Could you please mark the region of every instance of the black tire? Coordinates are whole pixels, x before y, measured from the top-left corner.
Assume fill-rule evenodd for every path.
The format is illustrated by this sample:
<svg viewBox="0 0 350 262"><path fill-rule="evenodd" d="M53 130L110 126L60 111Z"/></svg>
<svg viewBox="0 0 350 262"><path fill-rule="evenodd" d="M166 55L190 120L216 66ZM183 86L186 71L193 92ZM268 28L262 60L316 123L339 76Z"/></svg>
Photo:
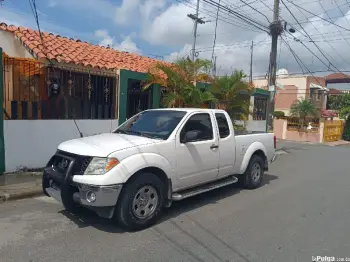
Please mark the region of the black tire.
<svg viewBox="0 0 350 262"><path fill-rule="evenodd" d="M249 189L255 189L261 186L263 180L264 172L264 161L261 157L257 155L253 155L244 174L242 175L241 179L241 183L242 183L244 188ZM259 165L260 173L259 177L258 179L254 179L254 168Z"/></svg>
<svg viewBox="0 0 350 262"><path fill-rule="evenodd" d="M157 220L161 214L162 209L164 205L164 201L166 194L166 188L163 182L155 175L151 173L138 173L134 179L125 184L124 188L123 188L114 213L114 219L120 223L122 227L128 230L140 230L148 227L154 224ZM135 215L133 204L134 199L139 190L146 187L151 187L155 190L158 195L158 200L151 214L144 218L140 218Z"/></svg>

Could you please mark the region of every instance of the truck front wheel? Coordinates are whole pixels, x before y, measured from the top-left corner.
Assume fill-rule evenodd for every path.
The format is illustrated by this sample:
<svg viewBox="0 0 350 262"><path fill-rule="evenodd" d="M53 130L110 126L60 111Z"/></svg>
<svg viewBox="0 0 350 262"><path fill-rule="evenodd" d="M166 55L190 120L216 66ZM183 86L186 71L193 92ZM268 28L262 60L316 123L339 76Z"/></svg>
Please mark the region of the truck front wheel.
<svg viewBox="0 0 350 262"><path fill-rule="evenodd" d="M114 216L116 220L120 222L122 226L130 230L138 230L149 227L155 223L160 215L164 204L165 191L165 185L157 176L151 173L140 173L133 179L125 184L117 204Z"/></svg>
<svg viewBox="0 0 350 262"><path fill-rule="evenodd" d="M258 188L261 184L263 179L264 171L264 163L263 159L259 156L257 155L253 155L246 170L246 171L242 177L242 181L245 188L249 189L253 189Z"/></svg>

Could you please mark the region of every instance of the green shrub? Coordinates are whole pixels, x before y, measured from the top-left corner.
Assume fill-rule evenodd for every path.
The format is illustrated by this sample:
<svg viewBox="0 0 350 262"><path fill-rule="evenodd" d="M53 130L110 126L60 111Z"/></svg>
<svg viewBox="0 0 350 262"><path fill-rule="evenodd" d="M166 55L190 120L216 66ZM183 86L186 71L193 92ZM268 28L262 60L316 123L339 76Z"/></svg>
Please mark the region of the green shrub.
<svg viewBox="0 0 350 262"><path fill-rule="evenodd" d="M345 123L343 134L343 139L347 141L350 141L350 122L349 118L348 118Z"/></svg>
<svg viewBox="0 0 350 262"><path fill-rule="evenodd" d="M278 118L277 119L281 118L285 116L285 113L282 111L275 111L274 113L274 117Z"/></svg>

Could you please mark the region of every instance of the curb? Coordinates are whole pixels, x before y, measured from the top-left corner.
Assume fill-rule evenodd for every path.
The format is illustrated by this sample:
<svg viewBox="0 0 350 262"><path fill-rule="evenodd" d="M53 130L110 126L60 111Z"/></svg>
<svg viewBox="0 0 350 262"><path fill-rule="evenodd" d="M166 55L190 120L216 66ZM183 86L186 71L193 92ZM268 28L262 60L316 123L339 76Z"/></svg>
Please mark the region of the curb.
<svg viewBox="0 0 350 262"><path fill-rule="evenodd" d="M42 195L44 194L42 190L42 186L41 185L25 191L20 192L10 193L4 193L0 192L0 204L9 201L22 199L29 198Z"/></svg>

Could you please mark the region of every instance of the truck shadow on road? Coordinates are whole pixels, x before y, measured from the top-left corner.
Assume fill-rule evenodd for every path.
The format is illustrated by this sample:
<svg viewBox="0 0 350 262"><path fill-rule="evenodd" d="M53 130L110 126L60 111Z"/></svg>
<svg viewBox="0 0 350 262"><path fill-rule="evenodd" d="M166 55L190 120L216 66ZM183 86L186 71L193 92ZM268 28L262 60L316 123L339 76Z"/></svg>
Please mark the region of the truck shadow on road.
<svg viewBox="0 0 350 262"><path fill-rule="evenodd" d="M174 202L170 208L165 209L163 215L160 219L157 224L159 224L166 221L180 216L186 213L195 209L200 208L204 206L217 203L221 200L235 195L240 193L243 189L236 185L230 185L225 187L224 187L195 196L178 202ZM118 226L115 221L107 219L101 218L96 214L88 209L83 208L75 213L73 213L63 210L59 212L75 223L79 228L93 227L99 230L111 233L126 233L128 232ZM263 183L261 187L268 185L272 181L278 179L278 176L266 173L264 177Z"/></svg>

